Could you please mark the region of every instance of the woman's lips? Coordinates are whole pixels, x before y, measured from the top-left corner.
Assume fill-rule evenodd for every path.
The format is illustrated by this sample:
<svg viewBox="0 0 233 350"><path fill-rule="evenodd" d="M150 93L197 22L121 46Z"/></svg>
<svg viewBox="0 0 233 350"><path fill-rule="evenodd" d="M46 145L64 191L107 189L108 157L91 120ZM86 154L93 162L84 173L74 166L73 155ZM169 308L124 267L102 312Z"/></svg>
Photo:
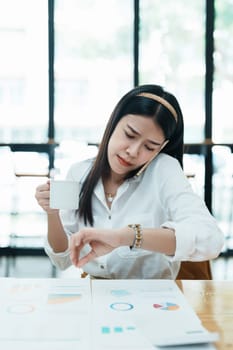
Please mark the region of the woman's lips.
<svg viewBox="0 0 233 350"><path fill-rule="evenodd" d="M132 164L128 162L119 156L117 156L118 158L119 163L123 166L127 167L132 166Z"/></svg>

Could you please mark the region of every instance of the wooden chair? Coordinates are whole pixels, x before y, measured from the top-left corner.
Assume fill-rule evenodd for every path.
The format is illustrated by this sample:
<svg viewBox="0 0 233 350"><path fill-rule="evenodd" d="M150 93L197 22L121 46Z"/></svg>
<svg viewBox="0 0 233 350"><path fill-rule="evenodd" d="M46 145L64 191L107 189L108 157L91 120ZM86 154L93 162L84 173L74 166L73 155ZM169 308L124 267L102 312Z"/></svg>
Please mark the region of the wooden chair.
<svg viewBox="0 0 233 350"><path fill-rule="evenodd" d="M193 262L187 261L183 261L182 263L181 261L181 266L178 274L176 279L179 280L183 280L187 279L194 280L211 280L212 278L212 274L211 270L210 261Z"/></svg>

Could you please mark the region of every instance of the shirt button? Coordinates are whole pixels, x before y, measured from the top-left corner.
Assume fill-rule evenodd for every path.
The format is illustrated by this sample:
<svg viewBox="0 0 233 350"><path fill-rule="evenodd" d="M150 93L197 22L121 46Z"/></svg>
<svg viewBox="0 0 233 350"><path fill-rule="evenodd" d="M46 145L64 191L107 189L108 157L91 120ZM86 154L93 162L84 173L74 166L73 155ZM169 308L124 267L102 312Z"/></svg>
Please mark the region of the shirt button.
<svg viewBox="0 0 233 350"><path fill-rule="evenodd" d="M104 266L102 265L99 266L101 267L99 268L104 269Z"/></svg>
<svg viewBox="0 0 233 350"><path fill-rule="evenodd" d="M111 220L111 215L110 216L109 214L108 219Z"/></svg>

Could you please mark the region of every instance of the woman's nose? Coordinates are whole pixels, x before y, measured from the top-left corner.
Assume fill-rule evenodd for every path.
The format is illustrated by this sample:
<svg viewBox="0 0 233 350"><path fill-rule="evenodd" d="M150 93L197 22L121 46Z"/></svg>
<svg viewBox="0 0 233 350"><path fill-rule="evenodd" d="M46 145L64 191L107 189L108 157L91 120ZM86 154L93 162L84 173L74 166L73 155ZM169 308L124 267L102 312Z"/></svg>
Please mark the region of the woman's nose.
<svg viewBox="0 0 233 350"><path fill-rule="evenodd" d="M136 142L132 142L134 143L131 143L128 147L126 151L131 157L135 157L138 156L140 149L140 144Z"/></svg>

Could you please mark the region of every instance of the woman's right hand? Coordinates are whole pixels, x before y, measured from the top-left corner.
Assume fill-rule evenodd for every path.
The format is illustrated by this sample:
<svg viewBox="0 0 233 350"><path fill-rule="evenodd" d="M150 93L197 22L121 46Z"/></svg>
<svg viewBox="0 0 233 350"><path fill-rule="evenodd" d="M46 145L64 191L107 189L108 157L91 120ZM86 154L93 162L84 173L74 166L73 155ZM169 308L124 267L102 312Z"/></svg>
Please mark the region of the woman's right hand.
<svg viewBox="0 0 233 350"><path fill-rule="evenodd" d="M43 210L49 214L57 213L58 211L58 209L51 209L50 206L50 182L48 179L47 183L40 185L36 188L36 190L35 197L39 205Z"/></svg>

